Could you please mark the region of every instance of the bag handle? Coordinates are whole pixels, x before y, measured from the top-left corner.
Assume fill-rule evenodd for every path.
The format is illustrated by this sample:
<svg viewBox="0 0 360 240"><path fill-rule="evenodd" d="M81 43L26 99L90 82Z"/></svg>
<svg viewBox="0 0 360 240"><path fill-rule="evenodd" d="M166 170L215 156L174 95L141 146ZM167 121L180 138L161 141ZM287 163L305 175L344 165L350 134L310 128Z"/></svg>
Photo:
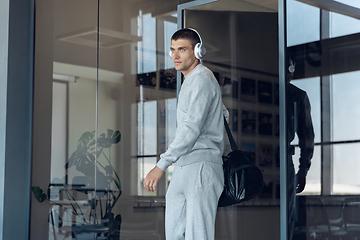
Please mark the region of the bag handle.
<svg viewBox="0 0 360 240"><path fill-rule="evenodd" d="M233 151L236 150L238 150L238 147L233 137L228 124L224 115L224 123L227 135L228 135L228 138L230 142L231 148Z"/></svg>

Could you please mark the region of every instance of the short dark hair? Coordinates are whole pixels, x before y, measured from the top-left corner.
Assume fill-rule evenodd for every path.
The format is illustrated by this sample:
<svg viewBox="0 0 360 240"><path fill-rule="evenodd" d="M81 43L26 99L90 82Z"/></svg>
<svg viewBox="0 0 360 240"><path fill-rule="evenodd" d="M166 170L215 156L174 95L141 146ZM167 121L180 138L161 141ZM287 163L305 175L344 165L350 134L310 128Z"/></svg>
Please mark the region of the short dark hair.
<svg viewBox="0 0 360 240"><path fill-rule="evenodd" d="M185 28L177 31L172 35L171 40L185 39L190 41L190 45L191 44L193 49L194 49L196 44L199 43L200 43L200 39L197 33L194 31L190 29Z"/></svg>

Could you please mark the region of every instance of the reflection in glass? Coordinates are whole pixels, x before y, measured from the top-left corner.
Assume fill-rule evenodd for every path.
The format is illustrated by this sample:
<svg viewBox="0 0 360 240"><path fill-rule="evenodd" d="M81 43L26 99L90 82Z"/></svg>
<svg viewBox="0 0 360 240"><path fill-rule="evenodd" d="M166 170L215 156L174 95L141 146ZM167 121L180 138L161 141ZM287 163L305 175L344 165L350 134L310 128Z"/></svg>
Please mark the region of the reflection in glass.
<svg viewBox="0 0 360 240"><path fill-rule="evenodd" d="M360 97L358 89L360 88L360 71L356 71L352 72L332 75L332 92L333 98L332 102L333 106L332 112L333 110L333 133L332 140L335 141L356 140L360 139L360 125L358 120L360 117L360 109L358 104L360 101Z"/></svg>
<svg viewBox="0 0 360 240"><path fill-rule="evenodd" d="M314 78L300 79L292 80L291 83L299 88L303 90L307 93L310 102L311 108L311 115L314 129L315 137L315 143L321 141L321 111L320 90L320 80L319 76ZM298 139L296 135L295 138L292 143L294 145L298 144Z"/></svg>
<svg viewBox="0 0 360 240"><path fill-rule="evenodd" d="M288 67L286 69L287 76L286 97L286 112L287 142L287 193L288 215L288 233L289 239L292 239L294 232L296 221L297 210L296 199L296 194L303 192L306 185L307 174L310 168L314 150L314 137L315 139L311 110L311 106L307 92L291 83L292 80L296 71L296 60L290 54L287 56L288 62ZM299 156L295 161L294 156L296 152L296 146L293 145L295 136L297 136L298 147L300 151ZM296 173L295 171L294 162L298 163Z"/></svg>
<svg viewBox="0 0 360 240"><path fill-rule="evenodd" d="M320 34L319 30L320 22L320 10L317 8L295 0L287 0L287 46L292 46L310 42L316 41L320 39Z"/></svg>
<svg viewBox="0 0 360 240"><path fill-rule="evenodd" d="M138 142L137 140L138 148L137 155L141 156L146 155L156 155L157 151L157 102L153 100L145 101L140 101L137 105L137 115L138 137Z"/></svg>
<svg viewBox="0 0 360 240"><path fill-rule="evenodd" d="M167 69L174 68L174 64L172 60L167 54L170 50L171 42L170 40L172 35L177 29L177 24L172 22L164 22L164 40L165 46L164 44L165 65L165 69ZM173 17L176 17L177 15L178 14L174 14Z"/></svg>
<svg viewBox="0 0 360 240"><path fill-rule="evenodd" d="M360 168L359 143L354 143L352 144L338 144L333 146L334 160L334 169L335 169L334 173L333 194L345 194L349 195L360 194L360 177L358 173Z"/></svg>
<svg viewBox="0 0 360 240"><path fill-rule="evenodd" d="M347 16L340 14L331 12L331 37L336 37L343 36L360 32L360 20Z"/></svg>
<svg viewBox="0 0 360 240"><path fill-rule="evenodd" d="M321 193L321 150L320 146L315 146L313 156L311 160L311 166L308 173L306 177L306 183L305 188L303 192L299 193L301 195L320 195ZM300 158L300 149L299 147L295 147L295 154L293 155L293 159L295 170L296 173L298 170L299 163L298 159Z"/></svg>
<svg viewBox="0 0 360 240"><path fill-rule="evenodd" d="M296 222L293 239L328 239L334 237L340 239L357 239L360 235L360 228L347 228L354 223L352 218L351 223L344 217L348 214L350 204L354 213L358 208L354 202L357 198L352 195L360 195L360 182L357 172L359 159L357 159L360 139L360 128L357 120L360 113L358 106L359 99L358 94L359 86L359 54L358 47L360 27L360 20L336 13L309 6L309 10L312 8L321 13L322 21L318 15L307 24L309 30L313 31L313 36L321 34L321 39L308 39L304 41L297 41L298 34L298 30L306 20L294 19L297 12L301 12L301 3L293 4L293 0L289 0L287 19L289 24L287 30L290 52L295 55L299 63L296 78L292 83L307 92L310 100L314 125L316 144L310 170L306 178L306 188L297 199L297 213L298 221ZM335 0L348 5L358 12L360 5L359 1L353 0ZM299 158L301 154L298 146L296 146L293 158ZM300 140L296 139L291 144L298 144ZM312 29L312 25L316 25L316 29ZM320 226L328 226L322 230ZM340 5L334 4L334 8Z"/></svg>
<svg viewBox="0 0 360 240"><path fill-rule="evenodd" d="M352 17L346 16L342 14L331 12L331 17L330 15L331 23L330 27L331 29L331 36L329 37L336 37L348 35L360 32L360 20ZM360 2L356 0L336 0L337 2L345 4L355 8L360 8Z"/></svg>
<svg viewBox="0 0 360 240"><path fill-rule="evenodd" d="M360 8L360 2L356 0L334 0L337 2L345 4L351 6L355 7Z"/></svg>
<svg viewBox="0 0 360 240"><path fill-rule="evenodd" d="M53 81L53 91L52 114L53 117L52 124L55 127L52 127L52 146L51 157L52 161L51 168L51 174L50 178L54 180L54 179L58 179L57 183L65 183L65 179L60 180L65 176L65 171L64 166L66 162L67 158L67 133L66 135L67 128L68 108L67 110L68 102L68 83L64 82L57 82Z"/></svg>
<svg viewBox="0 0 360 240"><path fill-rule="evenodd" d="M166 138L164 151L160 151L161 153L165 152L169 145L171 144L175 137L176 127L176 110L177 100L178 99L175 98L171 99L167 99L165 102L165 119L166 117L165 124L165 130L166 128L165 135L165 140ZM166 188L170 182L172 174L176 164L174 164L168 168L166 172L166 180L165 178L166 184Z"/></svg>
<svg viewBox="0 0 360 240"><path fill-rule="evenodd" d="M194 9L186 10L186 27L191 27L196 29L201 33L207 52L203 60L203 64L212 70L220 85L222 92L222 99L224 104L229 111L229 125L233 135L240 149L246 153L255 164L264 170L265 187L263 193L257 198L234 207L225 208L219 208L217 213L216 234L216 239L270 239L280 239L280 230L279 221L274 221L279 215L279 194L279 167L277 159L279 142L278 127L279 111L278 90L279 86L278 63L277 11L255 11L245 12L243 6L238 8L240 1L226 1L223 5L221 0L213 4L227 10L220 12L218 7L206 12L209 6L200 6ZM225 136L225 155L230 151L230 145ZM250 231L249 227L259 228L260 225L261 231ZM246 221L245 225L238 223ZM257 10L263 6L256 6Z"/></svg>
<svg viewBox="0 0 360 240"><path fill-rule="evenodd" d="M143 14L140 10L138 20L138 35L142 37L142 41L139 41L137 49L138 51L138 73L147 73L156 71L157 67L156 54L157 54L156 41L156 19L151 16L151 14Z"/></svg>

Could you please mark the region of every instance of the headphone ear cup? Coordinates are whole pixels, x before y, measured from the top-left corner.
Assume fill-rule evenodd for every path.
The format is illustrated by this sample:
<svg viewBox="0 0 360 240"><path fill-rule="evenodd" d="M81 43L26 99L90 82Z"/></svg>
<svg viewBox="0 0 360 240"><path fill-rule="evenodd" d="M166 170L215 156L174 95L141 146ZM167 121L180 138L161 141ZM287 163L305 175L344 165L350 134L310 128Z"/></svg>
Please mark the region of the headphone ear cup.
<svg viewBox="0 0 360 240"><path fill-rule="evenodd" d="M295 66L294 65L290 65L288 69L288 70L291 74L295 72Z"/></svg>
<svg viewBox="0 0 360 240"><path fill-rule="evenodd" d="M169 54L169 55L172 60L172 53L170 49Z"/></svg>
<svg viewBox="0 0 360 240"><path fill-rule="evenodd" d="M201 57L199 53L200 51L200 43L197 43L194 48L194 54L197 59L201 59Z"/></svg>
<svg viewBox="0 0 360 240"><path fill-rule="evenodd" d="M295 65L291 56L290 54L289 56L289 63L288 72L289 70L290 74L293 74L295 71Z"/></svg>
<svg viewBox="0 0 360 240"><path fill-rule="evenodd" d="M205 46L204 48L201 44L202 43L197 43L195 46L194 50L194 54L197 59L201 59L205 56L206 52Z"/></svg>
<svg viewBox="0 0 360 240"><path fill-rule="evenodd" d="M202 45L199 49L199 54L202 59L205 55L206 53L206 48Z"/></svg>

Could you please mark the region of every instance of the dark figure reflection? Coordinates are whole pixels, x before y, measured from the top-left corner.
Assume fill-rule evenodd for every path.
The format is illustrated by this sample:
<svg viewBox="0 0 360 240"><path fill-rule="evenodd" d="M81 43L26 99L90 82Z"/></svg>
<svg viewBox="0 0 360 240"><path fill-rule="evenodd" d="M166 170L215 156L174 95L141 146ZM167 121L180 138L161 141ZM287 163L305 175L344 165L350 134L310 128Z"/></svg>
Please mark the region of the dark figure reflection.
<svg viewBox="0 0 360 240"><path fill-rule="evenodd" d="M287 94L287 110L288 154L288 182L289 230L289 239L292 239L296 216L296 193L300 193L304 190L306 182L306 176L311 164L311 160L314 150L314 133L311 115L311 108L308 96L306 92L290 83L293 77L295 70L295 63L292 57L289 55L288 79ZM295 146L289 144L295 139L295 132L298 137L300 150L299 169L295 175L295 171L292 156L295 152Z"/></svg>

